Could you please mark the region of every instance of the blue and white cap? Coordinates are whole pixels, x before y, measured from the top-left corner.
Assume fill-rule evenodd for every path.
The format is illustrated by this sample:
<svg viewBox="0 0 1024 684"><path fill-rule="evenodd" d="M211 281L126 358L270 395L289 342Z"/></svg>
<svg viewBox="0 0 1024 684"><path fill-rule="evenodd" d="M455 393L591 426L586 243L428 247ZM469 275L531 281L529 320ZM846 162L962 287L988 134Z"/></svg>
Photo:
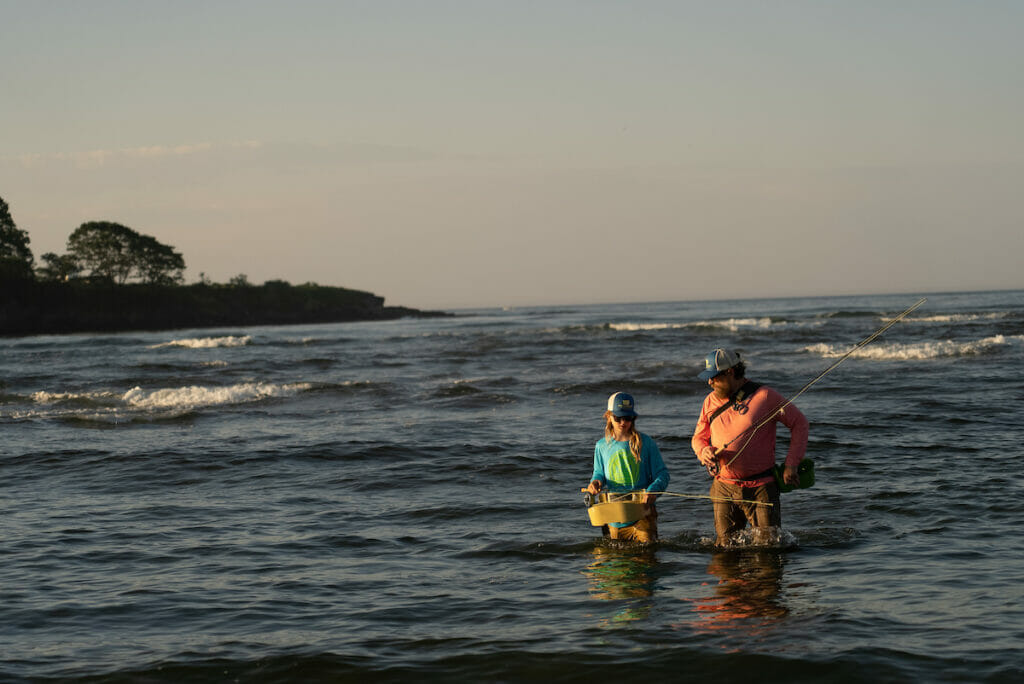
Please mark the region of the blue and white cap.
<svg viewBox="0 0 1024 684"><path fill-rule="evenodd" d="M697 376L700 379L706 381L719 374L735 366L741 362L740 357L738 353L721 348L719 348L708 354L705 360L705 370Z"/></svg>
<svg viewBox="0 0 1024 684"><path fill-rule="evenodd" d="M607 410L612 412L615 417L637 417L635 399L631 395L624 392L616 392L609 397L607 406Z"/></svg>

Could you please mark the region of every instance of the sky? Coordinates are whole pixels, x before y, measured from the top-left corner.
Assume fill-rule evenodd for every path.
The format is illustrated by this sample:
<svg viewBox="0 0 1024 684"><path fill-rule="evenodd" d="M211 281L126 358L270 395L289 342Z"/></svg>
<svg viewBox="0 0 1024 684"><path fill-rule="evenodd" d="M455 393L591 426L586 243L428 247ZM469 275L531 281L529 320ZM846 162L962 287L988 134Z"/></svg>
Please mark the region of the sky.
<svg viewBox="0 0 1024 684"><path fill-rule="evenodd" d="M432 309L1024 288L1024 40L1024 4L1015 0L698 0L355 0L267 2L256 0L0 0L0 193L36 255L65 252L68 235L86 221L115 221L174 247L186 258L186 282L279 279L355 288L384 296L387 304Z"/></svg>

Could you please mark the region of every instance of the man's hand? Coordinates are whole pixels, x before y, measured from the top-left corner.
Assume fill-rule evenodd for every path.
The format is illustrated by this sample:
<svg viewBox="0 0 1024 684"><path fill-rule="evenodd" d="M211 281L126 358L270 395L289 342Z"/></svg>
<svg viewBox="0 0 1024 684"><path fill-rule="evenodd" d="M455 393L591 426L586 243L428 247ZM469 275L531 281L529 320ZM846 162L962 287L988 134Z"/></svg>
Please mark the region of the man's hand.
<svg viewBox="0 0 1024 684"><path fill-rule="evenodd" d="M592 480L589 484L587 488L587 492L593 495L597 495L601 490L602 486L601 482L597 480Z"/></svg>
<svg viewBox="0 0 1024 684"><path fill-rule="evenodd" d="M645 494L644 502L647 506L655 503L657 498L657 494L649 493L649 492Z"/></svg>
<svg viewBox="0 0 1024 684"><path fill-rule="evenodd" d="M704 447L698 455L698 459L703 465L708 466L714 465L717 460L717 456L715 448L709 445L709 446Z"/></svg>
<svg viewBox="0 0 1024 684"><path fill-rule="evenodd" d="M786 484L792 485L795 487L799 487L800 483L798 472L798 468L795 466L786 466L784 470L783 479Z"/></svg>

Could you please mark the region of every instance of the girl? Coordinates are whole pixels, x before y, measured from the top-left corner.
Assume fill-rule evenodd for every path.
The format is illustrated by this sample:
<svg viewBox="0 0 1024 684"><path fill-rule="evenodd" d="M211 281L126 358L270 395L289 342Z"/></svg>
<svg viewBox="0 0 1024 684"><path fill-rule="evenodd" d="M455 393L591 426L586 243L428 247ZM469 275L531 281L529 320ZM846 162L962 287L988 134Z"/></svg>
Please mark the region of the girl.
<svg viewBox="0 0 1024 684"><path fill-rule="evenodd" d="M612 539L642 542L656 541L657 537L657 514L654 504L658 493L666 490L670 477L657 445L651 437L636 430L637 411L633 396L623 392L617 392L610 396L604 416L606 421L604 438L596 442L593 473L587 491L595 495L604 489L613 492L645 491L646 516L630 522L609 523L604 534Z"/></svg>

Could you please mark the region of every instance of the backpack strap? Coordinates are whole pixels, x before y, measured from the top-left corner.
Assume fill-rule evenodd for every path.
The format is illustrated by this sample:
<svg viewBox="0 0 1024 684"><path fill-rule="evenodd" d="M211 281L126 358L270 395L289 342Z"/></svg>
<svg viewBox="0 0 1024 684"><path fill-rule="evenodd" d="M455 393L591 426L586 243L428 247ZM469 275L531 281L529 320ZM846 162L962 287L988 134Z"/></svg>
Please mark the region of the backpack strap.
<svg viewBox="0 0 1024 684"><path fill-rule="evenodd" d="M747 380L730 398L728 402L717 408L709 417L708 421L709 425L725 411L736 403L748 398L754 394L762 385Z"/></svg>

